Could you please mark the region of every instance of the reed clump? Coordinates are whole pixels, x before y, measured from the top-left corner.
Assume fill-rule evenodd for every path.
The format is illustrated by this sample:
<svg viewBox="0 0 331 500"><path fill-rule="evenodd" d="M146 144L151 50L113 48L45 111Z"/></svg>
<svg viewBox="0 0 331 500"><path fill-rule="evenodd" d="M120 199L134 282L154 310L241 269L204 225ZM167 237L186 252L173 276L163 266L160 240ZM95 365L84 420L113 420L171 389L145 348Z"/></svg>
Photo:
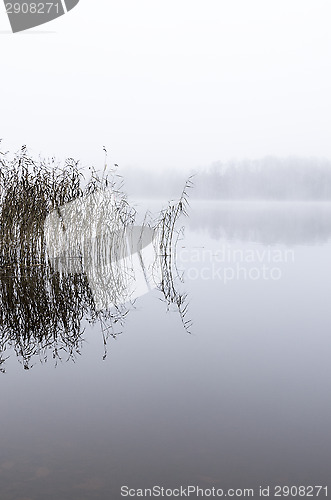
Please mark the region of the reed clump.
<svg viewBox="0 0 331 500"><path fill-rule="evenodd" d="M108 337L115 337L121 332L130 307L128 300L121 301L127 285L134 277L129 266L118 265L119 253L125 253L126 235L135 224L136 211L129 204L119 177L106 164L101 175L91 166L89 180L85 179L83 170L78 162L70 158L62 165L53 158L33 160L25 146L12 157L0 151L0 371L5 371L5 361L10 350L14 352L26 370L32 367L36 357L41 361L46 361L51 356L57 362L62 359L75 359L81 352L84 334L83 320L93 323L100 321L106 355ZM176 223L180 215L187 214L189 179L178 202L170 204L154 221L146 217L144 224L157 233L154 243L156 259L155 265L161 270L157 285L168 305L175 304L187 330L191 324L184 318L187 311L186 296L177 291L174 255L174 239ZM111 247L110 262L105 264L105 253ZM97 295L91 284L91 279L94 287L107 293ZM104 296L111 299L111 307L107 308ZM69 236L74 247L64 245ZM90 203L91 213L87 218L86 207ZM50 240L49 233L50 223L53 232ZM84 225L85 232L78 229Z"/></svg>
<svg viewBox="0 0 331 500"><path fill-rule="evenodd" d="M177 241L174 243L174 236L178 239L183 229L176 232L176 224L182 215L188 217L189 201L189 191L193 186L193 176L190 176L186 182L178 201L169 202L168 206L161 212L156 224L160 235L159 239L160 263L162 271L162 279L158 285L159 290L161 291L168 307L175 305L182 321L184 327L189 334L192 324L191 320L187 318L188 306L186 293L181 292L178 287L178 279L180 275L176 266L176 251Z"/></svg>

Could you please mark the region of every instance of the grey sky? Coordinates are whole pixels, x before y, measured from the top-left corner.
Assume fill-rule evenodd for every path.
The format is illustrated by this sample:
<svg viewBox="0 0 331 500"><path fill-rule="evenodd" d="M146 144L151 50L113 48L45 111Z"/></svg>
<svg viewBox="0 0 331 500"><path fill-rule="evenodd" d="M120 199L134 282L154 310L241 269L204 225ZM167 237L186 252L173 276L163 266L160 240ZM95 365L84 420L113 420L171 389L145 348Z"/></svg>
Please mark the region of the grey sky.
<svg viewBox="0 0 331 500"><path fill-rule="evenodd" d="M331 157L330 127L331 123L331 32L330 28L331 4L329 0L168 0L163 2L156 0L81 0L78 6L65 16L32 31L14 35L8 33L9 25L2 1L0 5L1 82L0 137L4 138L8 147L18 149L25 142L36 153L81 158L84 162L103 163L102 144L111 149L111 159L123 166L189 169L232 158L257 158L268 154Z"/></svg>

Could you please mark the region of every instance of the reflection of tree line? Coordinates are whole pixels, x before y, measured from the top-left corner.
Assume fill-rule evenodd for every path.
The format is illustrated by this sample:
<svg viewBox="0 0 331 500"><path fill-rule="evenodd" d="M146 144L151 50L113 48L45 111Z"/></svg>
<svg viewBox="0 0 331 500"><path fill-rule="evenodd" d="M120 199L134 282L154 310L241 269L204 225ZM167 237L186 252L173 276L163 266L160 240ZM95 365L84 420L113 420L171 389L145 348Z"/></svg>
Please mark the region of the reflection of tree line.
<svg viewBox="0 0 331 500"><path fill-rule="evenodd" d="M224 238L230 240L253 241L265 244L314 244L326 242L331 238L331 205L315 203L263 203L259 204L234 202L216 202L201 209L199 204L194 205L192 217L189 221L190 228L194 230L207 231L215 239Z"/></svg>
<svg viewBox="0 0 331 500"><path fill-rule="evenodd" d="M98 177L95 171L85 189L81 188L80 179L81 175L76 163L69 159L62 171L54 162L37 164L28 157L26 149L22 148L20 154L10 162L5 155L0 155L1 168L0 181L0 221L1 227L0 250L0 370L4 372L4 363L9 349L13 349L26 370L31 367L35 355L45 361L51 352L54 360L72 358L80 353L83 337L82 319L87 319L90 323L100 322L105 344L109 336L115 336L121 331L127 314L135 297L130 288L135 282L135 263L139 262L140 288L135 295L143 294L148 282L147 272L157 275L157 287L162 291L164 299L168 304L175 303L182 319L185 313L183 297L168 280L173 280L172 245L175 223L179 216L185 211L186 193L177 204L172 205L155 221L147 223L138 231L134 225L135 213L128 204L126 198L118 188L112 176ZM149 266L145 265L143 244L150 249L153 242L153 254L158 261ZM86 206L92 210L92 216L86 219ZM98 221L93 227L87 224L88 220ZM162 270L160 274L154 273L157 266ZM161 233L162 237L153 239L153 235ZM111 222L106 220L107 214L111 216ZM163 253L165 243L168 251ZM138 248L129 248L130 244Z"/></svg>

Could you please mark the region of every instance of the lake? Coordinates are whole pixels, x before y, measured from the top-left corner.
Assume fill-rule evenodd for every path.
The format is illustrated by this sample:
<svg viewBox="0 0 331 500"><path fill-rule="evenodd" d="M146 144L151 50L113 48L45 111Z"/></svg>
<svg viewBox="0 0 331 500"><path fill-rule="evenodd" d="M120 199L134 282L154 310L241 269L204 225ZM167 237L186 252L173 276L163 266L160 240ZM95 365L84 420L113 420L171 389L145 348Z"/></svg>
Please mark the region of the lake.
<svg viewBox="0 0 331 500"><path fill-rule="evenodd" d="M261 497L260 487L273 498L277 496L275 487L297 487L306 487L305 495L325 497L330 486L331 440L331 362L331 205L319 203L241 203L192 201L189 218L180 219L186 230L177 243L177 286L187 297L187 319L192 322L186 330L175 306L168 307L161 292L155 289L138 297L123 319L118 335L110 336L105 344L99 322L91 324L81 315L85 330L78 347L71 357L63 349L56 360L50 354L42 364L37 356L33 357L30 369L24 369L20 353L9 347L5 353L5 373L1 374L1 414L0 483L2 500L103 500L139 496L139 490L162 486L166 497L177 488L200 487L205 496L226 495L247 496L244 491L252 488L255 498ZM198 492L191 489L190 498L198 498ZM293 488L292 496L299 496L299 489Z"/></svg>

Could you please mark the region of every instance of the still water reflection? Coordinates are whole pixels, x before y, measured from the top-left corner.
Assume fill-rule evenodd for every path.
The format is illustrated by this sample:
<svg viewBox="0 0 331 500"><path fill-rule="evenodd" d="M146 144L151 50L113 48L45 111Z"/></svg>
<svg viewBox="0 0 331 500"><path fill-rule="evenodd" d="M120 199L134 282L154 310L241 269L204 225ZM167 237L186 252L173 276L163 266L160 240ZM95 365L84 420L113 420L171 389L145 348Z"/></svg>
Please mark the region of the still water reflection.
<svg viewBox="0 0 331 500"><path fill-rule="evenodd" d="M256 496L260 485L326 485L330 487L331 437L329 429L331 414L330 389L330 300L331 293L329 206L248 206L193 203L184 238L177 244L177 267L184 272L185 288L189 295L189 313L193 321L192 335L187 334L177 313L167 312L156 288L136 299L135 305L125 317L124 334L109 342L109 356L102 362L104 347L97 322L89 324L86 319L97 302L99 278L94 281L95 271L88 271L90 250L79 261L81 272L73 271L63 255L52 255L43 294L38 294L43 282L30 270L20 270L18 275L2 277L3 316L9 327L30 328L29 310L34 319L39 316L37 329L52 334L51 320L41 314L39 298L47 292L55 310L53 319L65 336L65 324L80 322L85 329L83 354L77 363L62 363L54 370L54 363L38 364L26 372L11 358L7 360L7 373L1 377L2 412L1 419L0 479L3 499L119 499L121 484L136 488L150 488L156 485L173 488L190 484L206 488L254 488ZM205 280L201 268L232 267L238 264L247 271L269 264L267 251L283 252L293 250L293 258L286 262L270 262L281 270L280 279L252 278L242 273L225 283L221 272ZM10 305L18 300L17 288L30 297L25 305L10 310ZM23 277L25 271L36 280L33 288L14 280ZM225 247L230 252L222 259L216 257ZM232 250L241 250L234 261ZM62 270L56 268L56 259L61 262ZM248 251L254 260L244 258ZM91 245L98 245L98 235Z"/></svg>

